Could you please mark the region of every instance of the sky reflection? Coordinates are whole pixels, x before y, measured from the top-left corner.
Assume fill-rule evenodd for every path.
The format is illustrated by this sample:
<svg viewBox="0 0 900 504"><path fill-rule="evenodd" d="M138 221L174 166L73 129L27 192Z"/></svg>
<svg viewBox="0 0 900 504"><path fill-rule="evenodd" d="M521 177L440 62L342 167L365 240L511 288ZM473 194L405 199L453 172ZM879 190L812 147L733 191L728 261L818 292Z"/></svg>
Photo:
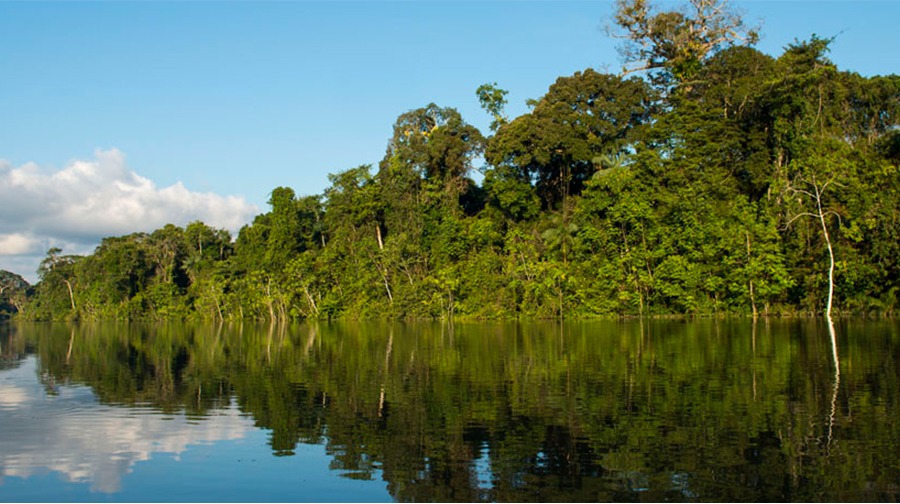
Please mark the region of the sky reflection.
<svg viewBox="0 0 900 504"><path fill-rule="evenodd" d="M137 462L151 460L155 454L170 454L176 460L191 446L244 438L255 427L252 419L242 414L234 403L199 420L194 417L189 418L182 413L166 414L147 408L125 408L99 404L92 390L84 386L41 383L37 369L37 359L31 355L19 367L0 371L0 424L4 433L0 438L0 486L7 477L27 478L48 472L58 473L62 481L89 484L92 492L113 493L120 491L124 475L130 473Z"/></svg>

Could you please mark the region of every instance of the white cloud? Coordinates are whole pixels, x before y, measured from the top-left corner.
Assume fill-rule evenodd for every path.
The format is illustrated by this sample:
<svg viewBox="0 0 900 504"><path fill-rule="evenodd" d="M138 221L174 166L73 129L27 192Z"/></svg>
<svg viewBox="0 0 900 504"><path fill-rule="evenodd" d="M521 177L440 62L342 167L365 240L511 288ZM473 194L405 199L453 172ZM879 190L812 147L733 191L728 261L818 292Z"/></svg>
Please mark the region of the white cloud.
<svg viewBox="0 0 900 504"><path fill-rule="evenodd" d="M182 226L198 219L213 227L228 229L234 234L259 211L242 197L228 196L190 191L179 182L169 187L159 188L149 179L138 174L127 166L124 154L116 149L96 151L94 160L76 160L57 171L47 170L33 163L12 167L9 162L0 161L0 269L9 269L33 281L33 272L49 246L59 246L67 253L88 253L103 237L124 235L136 232L150 232L169 223ZM15 271L7 265L33 264L29 271Z"/></svg>
<svg viewBox="0 0 900 504"><path fill-rule="evenodd" d="M4 235L0 234L0 255L21 255L35 252L35 249L38 244L38 240L30 236L19 233Z"/></svg>

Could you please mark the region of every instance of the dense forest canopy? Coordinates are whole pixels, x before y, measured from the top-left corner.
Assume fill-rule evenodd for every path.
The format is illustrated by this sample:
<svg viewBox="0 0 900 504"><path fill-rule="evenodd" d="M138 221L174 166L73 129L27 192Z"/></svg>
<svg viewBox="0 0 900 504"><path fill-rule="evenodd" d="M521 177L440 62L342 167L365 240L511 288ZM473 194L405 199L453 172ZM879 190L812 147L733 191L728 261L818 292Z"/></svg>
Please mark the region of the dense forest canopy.
<svg viewBox="0 0 900 504"><path fill-rule="evenodd" d="M617 4L614 32L624 40L625 71L619 76L588 69L558 78L524 115L510 119L504 114L505 92L495 83L479 87L476 94L492 120L490 136L468 123L456 109L431 103L398 117L383 160L330 175L331 186L320 195L299 196L289 187L272 190L269 210L241 229L237 237L199 222L104 240L91 256L77 257L50 249L32 295L12 309L27 318L445 318L548 318L613 316L820 313L832 307L843 313L893 313L900 297L900 76L865 77L836 67L827 57L833 39L816 36L792 43L776 58L751 47L758 35L720 0L692 0L684 10L659 12L643 0L622 0ZM480 185L471 178L477 168L484 175Z"/></svg>

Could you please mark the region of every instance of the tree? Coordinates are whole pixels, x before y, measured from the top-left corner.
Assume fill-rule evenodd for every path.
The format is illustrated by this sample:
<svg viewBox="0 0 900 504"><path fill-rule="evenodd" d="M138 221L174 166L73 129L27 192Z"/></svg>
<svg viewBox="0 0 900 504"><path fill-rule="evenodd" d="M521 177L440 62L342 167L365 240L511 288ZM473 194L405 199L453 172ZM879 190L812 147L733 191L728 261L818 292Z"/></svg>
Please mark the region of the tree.
<svg viewBox="0 0 900 504"><path fill-rule="evenodd" d="M385 160L398 156L401 163L408 166L424 180L448 184L457 183L471 171L473 159L482 152L484 140L479 130L464 121L458 111L452 108L442 108L432 103L423 108L415 109L401 115L395 123Z"/></svg>
<svg viewBox="0 0 900 504"><path fill-rule="evenodd" d="M173 224L168 224L163 227L151 233L148 240L149 258L154 267L154 279L156 283L176 286L180 288L185 288L188 281L183 272L181 267L185 257L185 249L184 230Z"/></svg>
<svg viewBox="0 0 900 504"><path fill-rule="evenodd" d="M19 275L5 270L0 270L0 318L9 313L22 312L28 293L31 287L26 280Z"/></svg>
<svg viewBox="0 0 900 504"><path fill-rule="evenodd" d="M691 124L686 130L694 129L700 135L693 135L699 142L692 149L708 151L717 150L721 165L732 174L741 191L753 201L758 200L766 195L772 180L773 164L771 158L769 125L764 110L768 85L778 74L777 62L771 57L749 47L735 46L719 52L708 59L698 74L696 85L678 99L672 99L676 120L692 116L703 121L701 128L696 128L696 124Z"/></svg>
<svg viewBox="0 0 900 504"><path fill-rule="evenodd" d="M814 271L827 271L827 275L804 275L807 300L813 298L827 280L828 290L824 311L829 317L840 285L855 289L877 290L866 286L863 277L875 275L881 260L864 259L873 250L864 236L865 230L880 234L876 215L882 215L884 201L896 202L892 189L897 186L895 169L879 147L894 134L900 110L900 80L895 76L865 79L855 74L839 71L827 57L833 39L813 35L810 40L791 43L777 61L780 76L767 83L761 107L772 151L773 165L772 188L785 228L793 231L785 237L798 252L793 256L798 267L806 267L827 251L829 265ZM799 217L811 217L808 228L800 226ZM886 290L878 289L883 297L892 297ZM847 268L847 261L852 258L855 265Z"/></svg>
<svg viewBox="0 0 900 504"><path fill-rule="evenodd" d="M689 83L697 74L706 60L720 50L739 43L752 45L759 39L756 30L745 26L741 17L727 5L727 0L692 0L680 10L658 12L648 0L617 0L614 18L615 28L610 27L609 31L612 36L625 40L619 50L624 61L622 75L649 70L652 82L662 89Z"/></svg>
<svg viewBox="0 0 900 504"><path fill-rule="evenodd" d="M828 290L825 313L826 317L831 320L833 300L835 289L835 252L831 234L829 230L833 220L841 220L840 212L830 204L829 197L836 187L841 186L840 179L847 179L852 172L852 166L848 166L842 147L827 144L816 147L808 158L795 161L797 173L792 182L786 189L787 198L794 210L786 225L790 227L797 219L806 217L813 218L821 232L829 257L828 276Z"/></svg>
<svg viewBox="0 0 900 504"><path fill-rule="evenodd" d="M277 187L272 191L269 203L272 207L266 253L265 257L268 271L273 272L281 272L290 260L301 248L302 239L299 233L300 225L295 193L292 189L285 187Z"/></svg>
<svg viewBox="0 0 900 504"><path fill-rule="evenodd" d="M604 154L615 155L628 152L639 136L639 128L650 120L652 113L652 93L643 81L636 78L625 79L587 69L572 76L559 78L536 104L534 110L501 127L489 143L485 156L488 162L502 172L502 176L533 184L545 208L553 208L569 196L579 194L585 182L596 170L594 159Z"/></svg>
<svg viewBox="0 0 900 504"><path fill-rule="evenodd" d="M320 282L331 286L332 293L323 295L323 302L316 301L313 313L321 312L329 303L333 306L347 302L363 304L366 310L378 311L380 298L377 293L378 288L386 293L387 300L392 304L393 296L390 283L391 272L385 261L386 235L385 217L389 202L382 198L383 190L381 179L372 176L369 164L328 175L332 185L325 190L324 228L329 236L328 244L318 256L316 262L324 272L319 278ZM306 292L313 277L315 268L307 258L292 266L291 273L294 283L305 292L297 292L304 305L311 304L310 297ZM409 198L408 192L397 198Z"/></svg>
<svg viewBox="0 0 900 504"><path fill-rule="evenodd" d="M328 217L332 224L331 229L336 231L346 225L369 229L377 240L380 249L384 248L382 232L384 205L381 198L380 187L370 173L371 165L361 165L361 166L328 176L331 185L325 192L328 204L329 213Z"/></svg>
<svg viewBox="0 0 900 504"><path fill-rule="evenodd" d="M499 127L507 123L508 119L504 112L504 107L508 102L505 98L509 91L497 87L497 82L490 84L482 84L476 91L481 107L492 117L492 121L490 125L490 130L496 132Z"/></svg>
<svg viewBox="0 0 900 504"><path fill-rule="evenodd" d="M505 166L501 166L486 170L483 185L486 192L489 205L500 210L505 218L512 221L530 220L536 218L540 212L541 202L534 188L529 181L517 176L515 168Z"/></svg>
<svg viewBox="0 0 900 504"><path fill-rule="evenodd" d="M40 279L39 286L48 290L55 290L55 287L62 283L66 287L67 299L71 308L71 314L76 315L76 303L74 283L75 279L75 266L82 257L67 255L61 255L62 250L57 247L53 247L48 250L47 255L41 262L38 270L38 274ZM60 297L50 295L51 299Z"/></svg>
<svg viewBox="0 0 900 504"><path fill-rule="evenodd" d="M76 272L81 286L81 313L88 318L98 318L108 316L130 316L132 311L139 312L143 311L143 307L137 306L129 307L131 301L135 298L151 283L154 267L148 252L148 235L144 233L136 233L125 236L104 238L92 254L81 260Z"/></svg>

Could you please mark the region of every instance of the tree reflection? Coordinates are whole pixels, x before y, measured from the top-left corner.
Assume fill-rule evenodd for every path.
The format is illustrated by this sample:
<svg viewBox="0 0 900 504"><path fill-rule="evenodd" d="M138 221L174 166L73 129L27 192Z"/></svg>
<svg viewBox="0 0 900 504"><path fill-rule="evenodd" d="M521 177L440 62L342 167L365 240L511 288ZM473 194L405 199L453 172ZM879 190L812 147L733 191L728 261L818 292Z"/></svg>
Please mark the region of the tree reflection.
<svg viewBox="0 0 900 504"><path fill-rule="evenodd" d="M36 341L44 371L57 380L89 384L104 403L145 406L203 416L235 401L260 427L271 430L270 442L274 455L291 456L299 443L325 444L333 470L351 478L384 478L392 495L399 501L798 500L896 500L898 470L892 455L900 449L900 432L891 414L898 408L897 324L867 324L868 338L846 338L854 367L841 377L833 325L830 348L824 348L813 324L797 321L766 321L764 325L722 321L645 321L638 323L454 325L452 332L443 325L364 324L230 326L135 325L55 326L27 331ZM840 415L839 387L854 407L853 423ZM830 408L825 433L819 415ZM815 448L824 433L827 452Z"/></svg>
<svg viewBox="0 0 900 504"><path fill-rule="evenodd" d="M831 447L837 400L840 383L840 364L838 354L838 348L835 327L832 319L828 316L826 320L830 339L834 369L834 377L833 390L831 398L831 404L828 422L827 445L830 451Z"/></svg>

